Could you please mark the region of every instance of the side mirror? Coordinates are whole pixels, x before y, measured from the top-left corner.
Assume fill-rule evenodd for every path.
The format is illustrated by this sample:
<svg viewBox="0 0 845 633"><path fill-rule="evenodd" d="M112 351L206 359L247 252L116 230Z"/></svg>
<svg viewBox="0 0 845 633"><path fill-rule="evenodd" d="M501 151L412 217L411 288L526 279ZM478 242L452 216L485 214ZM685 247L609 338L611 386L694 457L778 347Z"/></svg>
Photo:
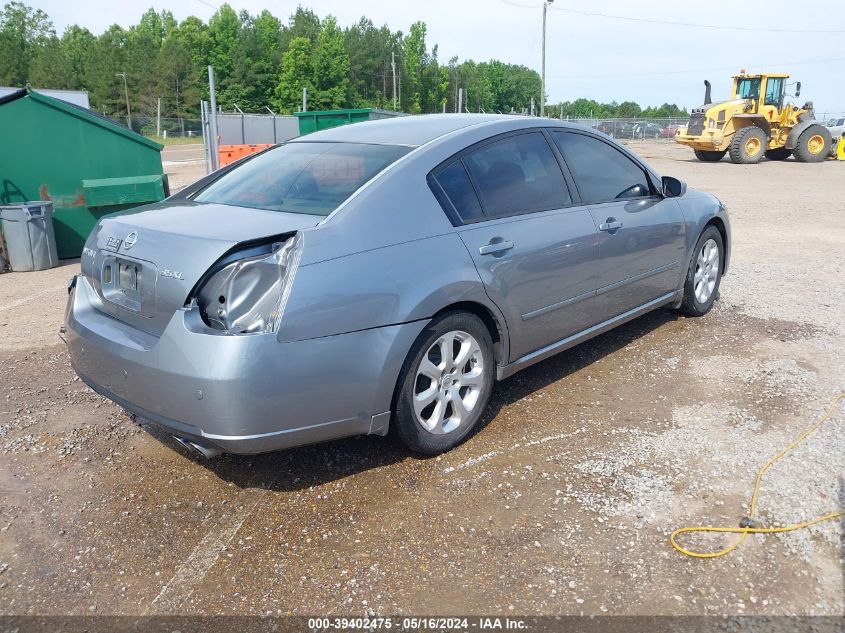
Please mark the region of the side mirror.
<svg viewBox="0 0 845 633"><path fill-rule="evenodd" d="M797 99L800 95L801 87L801 83L799 80L796 85L795 99L796 97Z"/></svg>
<svg viewBox="0 0 845 633"><path fill-rule="evenodd" d="M664 197L670 198L683 196L687 190L687 186L685 182L670 176L664 176L662 179L662 193Z"/></svg>

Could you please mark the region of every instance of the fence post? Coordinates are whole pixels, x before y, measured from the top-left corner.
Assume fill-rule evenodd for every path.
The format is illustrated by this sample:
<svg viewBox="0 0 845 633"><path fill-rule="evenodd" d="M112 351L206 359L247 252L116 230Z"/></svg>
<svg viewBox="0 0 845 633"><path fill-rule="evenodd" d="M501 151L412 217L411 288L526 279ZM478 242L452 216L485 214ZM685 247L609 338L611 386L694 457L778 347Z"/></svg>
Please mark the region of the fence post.
<svg viewBox="0 0 845 633"><path fill-rule="evenodd" d="M217 170L219 163L218 148L217 109L215 88L214 71L213 66L209 65L208 71L210 94L209 123L210 139L210 162L213 170Z"/></svg>
<svg viewBox="0 0 845 633"><path fill-rule="evenodd" d="M204 155L206 166L206 173L211 173L210 154L210 145L208 125L208 106L206 101L202 100L201 103L201 127L203 139Z"/></svg>

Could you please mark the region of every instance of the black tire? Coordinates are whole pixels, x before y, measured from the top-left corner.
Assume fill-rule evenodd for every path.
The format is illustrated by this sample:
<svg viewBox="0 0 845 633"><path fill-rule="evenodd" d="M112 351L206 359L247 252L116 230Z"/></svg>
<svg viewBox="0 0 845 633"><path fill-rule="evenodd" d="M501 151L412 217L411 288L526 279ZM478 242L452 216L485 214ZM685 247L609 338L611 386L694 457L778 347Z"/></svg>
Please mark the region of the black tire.
<svg viewBox="0 0 845 633"><path fill-rule="evenodd" d="M401 441L411 450L421 454L434 455L448 451L463 441L477 424L488 404L495 379L495 362L491 336L485 324L479 317L467 312L447 312L434 319L420 334L411 349L400 374L394 399L395 418L391 426ZM426 377L417 375L424 358L432 359L429 352L438 340L448 332L462 332L470 335L478 344L482 363L481 382L473 408L452 431L436 434L424 428L415 411L413 401L414 394L425 391L435 384L439 395L440 384L433 380L425 384ZM455 369L461 373L465 367L475 366L471 357L464 366ZM429 406L436 407L439 396ZM444 410L444 415L452 405L448 404ZM426 415L426 408L421 410L421 415ZM459 393L469 388L461 387ZM444 397L448 391L444 388Z"/></svg>
<svg viewBox="0 0 845 633"><path fill-rule="evenodd" d="M757 163L762 159L767 143L767 138L765 132L761 129L753 126L742 128L734 134L729 147L729 153L731 161L736 164L753 164Z"/></svg>
<svg viewBox="0 0 845 633"><path fill-rule="evenodd" d="M832 142L832 137L829 130L825 127L818 124L814 124L809 127L799 135L793 154L798 162L820 162L824 160L829 153Z"/></svg>
<svg viewBox="0 0 845 633"><path fill-rule="evenodd" d="M774 149L766 150L764 154L768 160L777 161L782 161L788 159L792 154L792 150L784 148Z"/></svg>
<svg viewBox="0 0 845 633"><path fill-rule="evenodd" d="M728 150L720 151L710 151L694 149L694 153L697 159L704 162L718 162L724 157Z"/></svg>
<svg viewBox="0 0 845 633"><path fill-rule="evenodd" d="M709 312L718 296L724 261L724 246L721 234L715 226L710 225L703 231L696 244L691 259L684 285L684 293L681 305L679 309L683 314L693 317L701 317ZM713 240L718 248L718 264L715 271L715 283L710 293L702 303L696 295L696 273L699 266L699 256L708 240Z"/></svg>

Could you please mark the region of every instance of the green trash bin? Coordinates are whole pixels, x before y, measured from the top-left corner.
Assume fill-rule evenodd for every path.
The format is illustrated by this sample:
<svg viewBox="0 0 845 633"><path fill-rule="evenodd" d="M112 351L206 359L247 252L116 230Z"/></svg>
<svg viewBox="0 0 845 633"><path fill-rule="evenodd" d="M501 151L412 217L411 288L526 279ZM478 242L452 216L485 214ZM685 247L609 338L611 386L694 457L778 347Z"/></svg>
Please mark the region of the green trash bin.
<svg viewBox="0 0 845 633"><path fill-rule="evenodd" d="M11 270L17 272L41 270L52 268L59 263L52 219L53 211L53 202L36 201L8 206L0 206L0 220L9 257Z"/></svg>

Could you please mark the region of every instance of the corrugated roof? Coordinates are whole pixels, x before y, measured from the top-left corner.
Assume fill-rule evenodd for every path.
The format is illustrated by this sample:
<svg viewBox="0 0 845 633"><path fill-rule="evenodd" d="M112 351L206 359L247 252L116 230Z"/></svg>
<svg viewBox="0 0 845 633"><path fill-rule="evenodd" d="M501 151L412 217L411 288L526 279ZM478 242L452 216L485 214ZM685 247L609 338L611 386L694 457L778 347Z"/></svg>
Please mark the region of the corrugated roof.
<svg viewBox="0 0 845 633"><path fill-rule="evenodd" d="M28 88L25 88L0 98L0 106L24 97L28 97L42 104L64 112L70 115L84 120L134 141L160 151L163 146L121 125L112 119L106 116L65 101L53 98Z"/></svg>

